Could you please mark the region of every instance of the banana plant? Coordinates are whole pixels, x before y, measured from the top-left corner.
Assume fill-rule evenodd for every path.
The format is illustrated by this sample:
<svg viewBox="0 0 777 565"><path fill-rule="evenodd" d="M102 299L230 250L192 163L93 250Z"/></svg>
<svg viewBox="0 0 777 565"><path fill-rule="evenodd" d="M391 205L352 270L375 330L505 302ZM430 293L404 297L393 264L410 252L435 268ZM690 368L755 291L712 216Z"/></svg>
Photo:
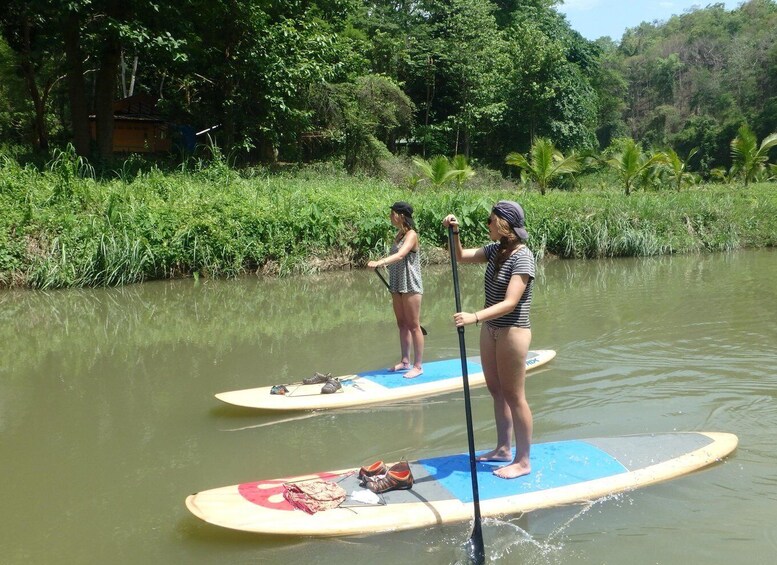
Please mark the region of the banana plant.
<svg viewBox="0 0 777 565"><path fill-rule="evenodd" d="M517 152L510 152L505 159L505 163L517 167L537 184L542 195L545 195L547 189L554 180L565 174L572 174L580 171L580 161L578 156L574 154L566 157L557 149L551 141L545 138L537 138L533 143L529 153L529 158Z"/></svg>

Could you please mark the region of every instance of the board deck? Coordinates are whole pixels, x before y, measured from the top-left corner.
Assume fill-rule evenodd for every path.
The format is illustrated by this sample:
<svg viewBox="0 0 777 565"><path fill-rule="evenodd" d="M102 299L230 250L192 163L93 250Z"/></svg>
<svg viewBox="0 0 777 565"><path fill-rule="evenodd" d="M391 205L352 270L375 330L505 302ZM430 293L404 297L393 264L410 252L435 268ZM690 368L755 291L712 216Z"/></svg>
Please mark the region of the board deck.
<svg viewBox="0 0 777 565"><path fill-rule="evenodd" d="M415 481L412 489L384 492L381 504L364 504L353 501L350 495L361 489L356 476L358 468L246 483L204 491L186 498L186 506L194 515L211 524L233 529L272 535L330 537L403 530L471 520L473 513L470 469L468 453L411 461L410 465ZM487 517L511 515L550 507L583 502L681 476L720 460L737 448L738 439L734 434L711 432L677 432L540 443L533 445L531 453L532 473L523 477L508 480L498 478L491 472L499 463L477 462L481 515ZM294 508L283 497L284 483L323 480L339 483L349 495L339 507L311 514Z"/></svg>
<svg viewBox="0 0 777 565"><path fill-rule="evenodd" d="M462 370L460 358L424 362L424 374L412 379L405 379L402 372L390 372L385 369L370 371L338 377L343 385L338 392L331 394L320 394L322 385L286 384L288 394L271 394L271 386L225 392L214 395L221 401L238 406L265 410L284 411L327 409L358 406L418 398L462 390ZM531 350L527 358L527 370L535 369L546 364L557 355L554 350ZM479 358L466 360L470 388L484 386L485 380Z"/></svg>

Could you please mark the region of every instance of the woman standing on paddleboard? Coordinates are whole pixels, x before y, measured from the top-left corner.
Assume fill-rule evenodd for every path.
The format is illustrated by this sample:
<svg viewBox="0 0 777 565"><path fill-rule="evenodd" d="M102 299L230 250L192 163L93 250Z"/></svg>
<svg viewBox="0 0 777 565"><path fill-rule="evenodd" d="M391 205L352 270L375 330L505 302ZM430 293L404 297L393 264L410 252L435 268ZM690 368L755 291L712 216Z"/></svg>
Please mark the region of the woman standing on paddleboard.
<svg viewBox="0 0 777 565"><path fill-rule="evenodd" d="M534 255L525 244L528 239L523 209L517 202L499 201L493 208L488 219L489 236L493 242L481 248L463 249L459 237L459 224L455 215L450 214L442 221L445 227L452 226L456 257L461 263L487 263L485 275L485 308L472 313L462 312L454 313L454 322L457 327L484 322L480 334L481 361L487 386L493 398L497 437L496 448L477 458L483 461L504 461L508 464L494 470L494 474L503 478L515 478L530 473L531 469L529 456L532 432L532 416L525 394L526 361L531 340L529 315L535 271ZM511 437L514 433L516 450L514 458L511 449Z"/></svg>
<svg viewBox="0 0 777 565"><path fill-rule="evenodd" d="M399 332L401 359L399 363L389 368L389 371L405 371L404 378L415 378L423 373L422 363L424 344L424 338L420 323L420 313L423 290L420 261L420 244L413 219L413 207L406 202L399 201L391 205L390 221L398 230L388 256L376 261L370 261L367 266L373 269L388 267L389 275L389 289L391 293L393 306ZM412 344L414 356L413 364L410 363L410 350Z"/></svg>

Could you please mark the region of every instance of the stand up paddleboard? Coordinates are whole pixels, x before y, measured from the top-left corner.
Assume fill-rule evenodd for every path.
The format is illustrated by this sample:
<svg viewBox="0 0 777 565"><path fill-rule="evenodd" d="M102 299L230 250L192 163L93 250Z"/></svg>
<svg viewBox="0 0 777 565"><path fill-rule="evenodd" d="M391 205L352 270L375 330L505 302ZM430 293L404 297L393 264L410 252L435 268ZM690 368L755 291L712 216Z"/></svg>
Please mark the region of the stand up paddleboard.
<svg viewBox="0 0 777 565"><path fill-rule="evenodd" d="M410 379L403 378L404 372L390 372L384 369L337 377L343 387L333 394L321 394L322 385L285 384L286 394L273 394L270 386L219 393L215 395L219 400L233 405L266 410L283 411L326 409L347 407L411 399L462 390L462 368L460 358L423 363L423 375ZM534 350L527 357L527 370L535 369L547 363L557 355L554 350ZM468 374L471 389L485 384L482 368L478 359L467 359Z"/></svg>
<svg viewBox="0 0 777 565"><path fill-rule="evenodd" d="M310 536L322 537L355 535L411 529L472 520L472 488L468 453L409 462L415 480L412 489L383 492L380 503L366 504L354 501L352 494L363 489L357 479L358 468L295 477L258 481L204 491L186 498L186 506L194 515L212 524L228 528L271 535ZM734 434L706 432L681 432L553 442L531 445L532 472L528 476L507 480L492 475L493 468L503 463L478 462L477 467L481 513L483 517L503 516L566 504L583 502L681 476L720 460L736 448L738 440ZM340 506L310 514L295 508L284 498L284 484L323 480L338 483L349 495Z"/></svg>

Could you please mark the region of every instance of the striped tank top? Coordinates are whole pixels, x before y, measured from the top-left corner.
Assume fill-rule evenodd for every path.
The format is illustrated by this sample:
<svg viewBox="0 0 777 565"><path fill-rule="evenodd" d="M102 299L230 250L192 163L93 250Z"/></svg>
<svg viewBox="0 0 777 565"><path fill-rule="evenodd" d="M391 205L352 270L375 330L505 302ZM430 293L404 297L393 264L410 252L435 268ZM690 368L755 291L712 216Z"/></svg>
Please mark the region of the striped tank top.
<svg viewBox="0 0 777 565"><path fill-rule="evenodd" d="M514 275L528 275L528 282L521 298L513 311L495 319L485 322L493 327L509 327L514 326L524 328L531 328L529 317L535 273L535 262L533 254L528 247L523 246L511 255L501 266L495 277L495 266L498 253L499 243L493 242L483 248L488 262L485 274L485 308L504 300L509 282Z"/></svg>

